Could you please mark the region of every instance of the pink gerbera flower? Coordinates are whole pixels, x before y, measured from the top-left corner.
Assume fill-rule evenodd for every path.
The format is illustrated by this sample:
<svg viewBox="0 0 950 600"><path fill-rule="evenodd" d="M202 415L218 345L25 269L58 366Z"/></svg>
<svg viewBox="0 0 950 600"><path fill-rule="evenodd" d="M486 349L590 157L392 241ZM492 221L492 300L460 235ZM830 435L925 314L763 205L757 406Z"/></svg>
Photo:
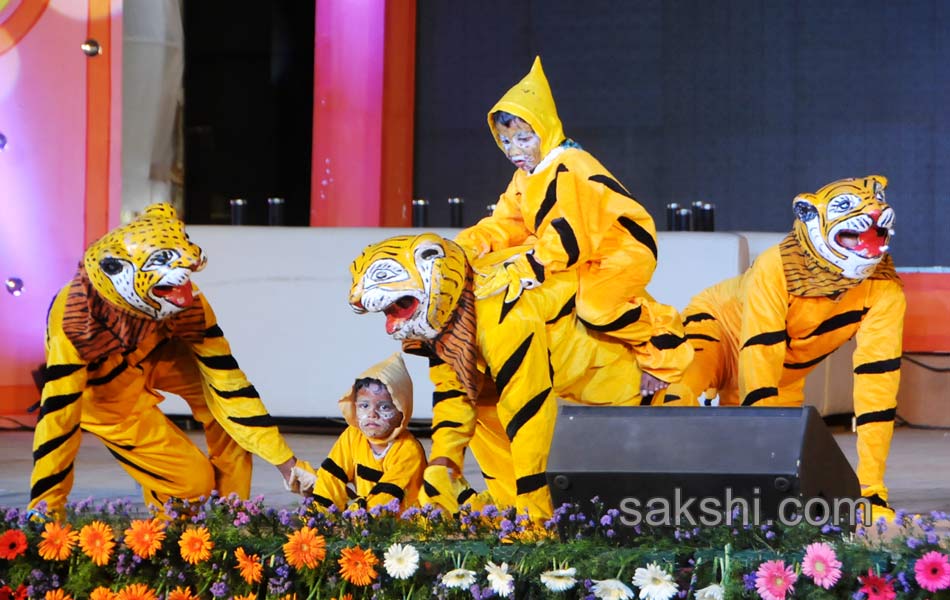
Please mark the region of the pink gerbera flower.
<svg viewBox="0 0 950 600"><path fill-rule="evenodd" d="M858 576L858 582L863 586L858 590L867 595L867 600L895 600L896 594L892 582L885 578L875 574L872 569L868 569L868 576Z"/></svg>
<svg viewBox="0 0 950 600"><path fill-rule="evenodd" d="M917 582L922 588L931 592L935 592L950 587L950 562L945 554L936 551L932 551L927 553L917 560L914 567Z"/></svg>
<svg viewBox="0 0 950 600"><path fill-rule="evenodd" d="M791 566L786 567L783 560L764 561L757 570L755 584L760 597L764 600L785 600L786 593L794 593L794 586L797 576Z"/></svg>
<svg viewBox="0 0 950 600"><path fill-rule="evenodd" d="M837 583L841 576L841 569L842 563L838 561L834 549L826 543L821 542L808 545L802 563L802 572L813 579L816 585L825 589L829 589Z"/></svg>

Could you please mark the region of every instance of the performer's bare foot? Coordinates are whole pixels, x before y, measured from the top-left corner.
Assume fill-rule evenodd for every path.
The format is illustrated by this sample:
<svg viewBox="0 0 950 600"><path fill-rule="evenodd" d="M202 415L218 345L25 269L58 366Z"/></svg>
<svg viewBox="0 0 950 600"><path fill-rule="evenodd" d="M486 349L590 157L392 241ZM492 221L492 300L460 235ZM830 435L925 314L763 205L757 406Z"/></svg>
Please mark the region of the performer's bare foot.
<svg viewBox="0 0 950 600"><path fill-rule="evenodd" d="M646 372L643 372L641 378L641 397L645 397L652 396L660 390L667 388L670 384L655 377Z"/></svg>

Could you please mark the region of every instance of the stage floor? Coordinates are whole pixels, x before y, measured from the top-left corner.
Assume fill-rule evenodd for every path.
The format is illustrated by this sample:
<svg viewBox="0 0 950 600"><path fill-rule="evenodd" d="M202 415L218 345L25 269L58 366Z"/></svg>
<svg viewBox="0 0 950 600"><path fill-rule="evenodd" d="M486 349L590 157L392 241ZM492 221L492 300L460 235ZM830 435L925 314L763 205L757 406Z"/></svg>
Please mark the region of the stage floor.
<svg viewBox="0 0 950 600"><path fill-rule="evenodd" d="M888 465L887 479L892 507L913 512L950 511L950 431L919 430L901 427L896 430ZM69 500L76 501L88 498L130 498L137 503L141 502L140 490L99 441L89 434L85 434L76 463L75 485ZM6 457L0 465L0 507L22 507L28 503L32 439L32 431L0 431L0 445ZM255 470L252 485L252 495L263 495L270 505L282 507L297 505L299 497L285 490L277 470L255 457ZM325 458L337 436L305 433L290 433L285 437L299 457L317 465ZM835 431L835 438L853 466L856 462L855 435L848 431ZM464 474L476 489L483 489L483 480L474 461L468 460ZM193 431L188 434L200 447L204 447L202 433ZM423 438L422 442L428 452L431 441Z"/></svg>

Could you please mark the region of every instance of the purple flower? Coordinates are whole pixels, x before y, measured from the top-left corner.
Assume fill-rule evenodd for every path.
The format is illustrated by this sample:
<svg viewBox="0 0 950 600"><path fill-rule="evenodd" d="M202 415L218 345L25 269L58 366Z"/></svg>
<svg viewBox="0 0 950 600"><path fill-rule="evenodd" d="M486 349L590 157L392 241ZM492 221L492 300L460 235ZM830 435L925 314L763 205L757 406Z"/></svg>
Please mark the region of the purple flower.
<svg viewBox="0 0 950 600"><path fill-rule="evenodd" d="M754 572L743 575L743 583L746 590L751 590L756 589L756 575Z"/></svg>
<svg viewBox="0 0 950 600"><path fill-rule="evenodd" d="M218 598L223 597L227 595L229 590L226 582L222 581L218 581L211 585L210 591L213 597Z"/></svg>
<svg viewBox="0 0 950 600"><path fill-rule="evenodd" d="M904 592L906 593L910 592L911 588L910 584L907 580L906 575L903 571L899 571L897 575L897 579L903 588Z"/></svg>
<svg viewBox="0 0 950 600"><path fill-rule="evenodd" d="M770 540L775 538L776 536L775 532L770 530L766 532L765 537Z"/></svg>
<svg viewBox="0 0 950 600"><path fill-rule="evenodd" d="M603 526L608 526L612 525L612 521L613 521L612 517L609 515L603 515L600 520L600 524Z"/></svg>
<svg viewBox="0 0 950 600"><path fill-rule="evenodd" d="M233 521L234 527L240 527L250 522L250 516L245 512L238 512Z"/></svg>
<svg viewBox="0 0 950 600"><path fill-rule="evenodd" d="M906 540L906 545L911 549L915 549L921 545L921 541L915 538L911 537Z"/></svg>

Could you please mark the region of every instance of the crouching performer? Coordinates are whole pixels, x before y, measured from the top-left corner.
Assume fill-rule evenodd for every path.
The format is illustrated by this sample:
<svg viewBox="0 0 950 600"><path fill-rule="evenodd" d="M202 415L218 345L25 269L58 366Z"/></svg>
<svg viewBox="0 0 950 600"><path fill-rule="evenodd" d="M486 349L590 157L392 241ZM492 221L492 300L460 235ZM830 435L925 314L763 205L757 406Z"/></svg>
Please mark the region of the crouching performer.
<svg viewBox="0 0 950 600"><path fill-rule="evenodd" d="M886 177L872 176L834 181L812 194L800 194L792 203L797 218L792 232L780 243L763 252L744 274L720 283L698 294L683 313L687 336L697 352L682 381L667 388L663 402L693 404L705 390L717 391L722 405L765 406L802 406L805 377L817 364L855 335L857 344L853 357L853 400L857 426L858 476L864 494L876 508L875 515L889 515L884 473L893 431L900 371L905 300L902 286L887 249L894 224L894 210L885 202Z"/></svg>
<svg viewBox="0 0 950 600"><path fill-rule="evenodd" d="M57 294L50 308L47 325L45 382L34 439L30 509L44 501L51 513L60 513L74 482L74 462L84 430L100 439L129 475L143 487L145 503L160 506L169 498L195 499L216 489L223 494L250 495L253 452L277 467L288 482L296 459L251 384L240 369L206 299L194 287L189 277L206 265L202 249L190 241L170 204L150 205L140 218L105 235L89 247L75 277ZM205 430L207 456L156 406L164 399L159 390L181 395Z"/></svg>
<svg viewBox="0 0 950 600"><path fill-rule="evenodd" d="M578 277L573 271L552 272L540 287L524 291L515 298L508 294L481 294L474 273L496 273L498 265L525 247L487 255L470 266L461 246L434 234L395 237L370 246L351 265L350 305L357 313L378 312L386 314L386 333L403 342L403 351L428 356L434 386L432 447L419 503L436 503L452 513L475 495L460 476L464 453L469 447L483 472L493 502L528 512L533 520L544 520L552 514L551 497L546 484L545 471L556 418L557 398L587 404L640 405L641 374L636 355L625 342L590 331L577 316L575 309ZM669 350L671 364L678 364L683 353ZM497 284L493 276L478 280ZM672 369L674 381L681 375Z"/></svg>

